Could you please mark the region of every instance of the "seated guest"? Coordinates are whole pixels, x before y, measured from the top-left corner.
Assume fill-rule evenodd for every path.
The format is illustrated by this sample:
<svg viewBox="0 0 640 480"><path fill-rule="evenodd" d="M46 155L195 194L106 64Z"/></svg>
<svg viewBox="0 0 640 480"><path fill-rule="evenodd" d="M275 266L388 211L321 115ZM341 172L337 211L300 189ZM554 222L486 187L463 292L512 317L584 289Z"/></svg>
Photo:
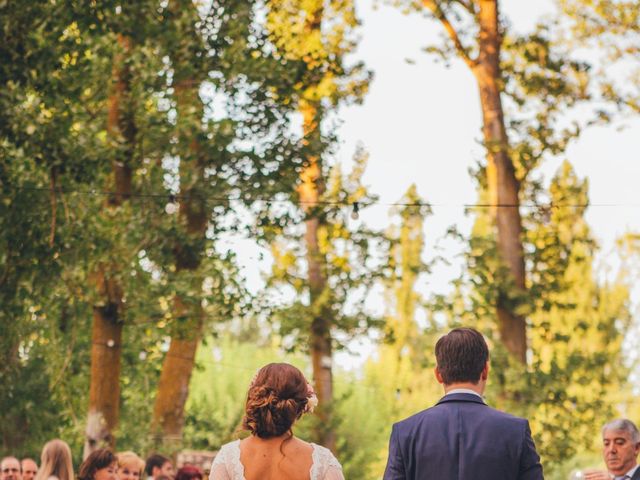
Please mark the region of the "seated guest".
<svg viewBox="0 0 640 480"><path fill-rule="evenodd" d="M33 480L38 470L38 466L34 460L30 458L25 458L21 460L22 480Z"/></svg>
<svg viewBox="0 0 640 480"><path fill-rule="evenodd" d="M178 469L174 480L203 480L203 472L198 468L194 466L190 465L186 465Z"/></svg>
<svg viewBox="0 0 640 480"><path fill-rule="evenodd" d="M67 443L59 439L55 439L46 443L43 448L41 456L41 464L34 480L74 480L74 474L71 451Z"/></svg>
<svg viewBox="0 0 640 480"><path fill-rule="evenodd" d="M117 475L118 469L118 464L117 459L114 453L108 449L104 448L100 448L92 452L83 462L80 466L78 476L78 480L119 480Z"/></svg>
<svg viewBox="0 0 640 480"><path fill-rule="evenodd" d="M154 454L147 458L145 469L145 471L148 477L157 480L160 475L162 475L173 479L174 475L174 470L173 466L171 462L168 458L158 454Z"/></svg>
<svg viewBox="0 0 640 480"><path fill-rule="evenodd" d="M117 454L118 464L118 474L119 480L141 480L145 466L145 462L137 455L133 452L127 451L125 452L121 452Z"/></svg>
<svg viewBox="0 0 640 480"><path fill-rule="evenodd" d="M625 419L617 419L605 424L602 430L603 448L603 456L608 471L592 470L588 470L584 471L584 480L609 480L613 478L617 480L640 480L640 467L637 463L637 458L640 451L640 432L632 421Z"/></svg>
<svg viewBox="0 0 640 480"><path fill-rule="evenodd" d="M0 480L21 480L21 468L20 463L17 458L9 456L4 458L0 462Z"/></svg>
<svg viewBox="0 0 640 480"><path fill-rule="evenodd" d="M311 411L318 401L311 387L300 370L293 366L285 363L271 363L259 370L249 387L246 400L243 427L251 433L250 437L223 445L213 461L209 480L231 480L242 477L246 480L260 480L265 478L295 480L344 480L341 466L338 461L327 448L304 441L294 436L292 430L293 424L304 414Z"/></svg>

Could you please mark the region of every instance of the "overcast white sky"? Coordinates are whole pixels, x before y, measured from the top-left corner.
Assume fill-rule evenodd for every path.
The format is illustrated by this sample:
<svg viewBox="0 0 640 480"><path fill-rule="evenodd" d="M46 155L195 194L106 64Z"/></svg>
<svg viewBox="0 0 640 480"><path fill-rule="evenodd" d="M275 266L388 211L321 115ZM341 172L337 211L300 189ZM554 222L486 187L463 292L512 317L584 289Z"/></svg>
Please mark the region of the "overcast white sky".
<svg viewBox="0 0 640 480"><path fill-rule="evenodd" d="M351 156L358 141L365 145L371 156L366 179L374 192L379 194L383 203L398 201L411 182L417 183L419 193L431 203L452 205L436 209L427 226L427 237L437 236L443 226L455 223L466 225L462 208L455 205L476 202L476 192L467 170L484 156L479 144L481 121L476 84L463 62L455 62L448 69L420 50L439 34L439 25L417 15L405 16L393 7L381 5L374 9L372 0L359 0L356 5L362 22L360 47L357 54L376 75L363 105L343 109L340 116L343 122L340 132L343 143L340 156L345 161ZM589 128L569 149L565 155L547 163L544 169L550 177L564 158L569 158L580 176L589 177L591 202L595 204L621 203L634 205L613 208L593 207L589 209L588 217L596 235L606 246L627 229L640 230L640 216L635 213L640 205L640 194L637 189L640 172L638 153L640 145L640 121L626 122L627 128L619 131L614 127ZM541 16L554 12L552 2L548 0L525 1L519 0L504 0L501 11L518 31L528 31ZM368 222L386 224L388 207L376 207L366 218ZM407 64L406 57L415 60L415 64Z"/></svg>
<svg viewBox="0 0 640 480"><path fill-rule="evenodd" d="M445 255L452 259L459 253L460 246L442 239L448 227L455 224L464 231L470 228L472 219L464 214L463 204L476 202L476 191L467 170L484 156L480 142L481 117L475 80L462 62L455 62L448 68L420 50L440 34L439 25L417 15L405 16L397 9L369 0L358 0L357 5L362 24L360 45L356 56L375 72L375 78L363 105L343 109L339 115L343 123L339 133L343 141L339 156L346 163L360 141L370 153L370 161L365 179L383 204L398 201L411 183L416 183L419 193L429 202L448 206L436 207L424 226L428 250L439 242ZM590 207L586 216L602 248L599 263L606 266L612 257L609 253L617 237L629 230L640 232L640 193L638 189L640 178L640 120L625 122L626 128L621 130L615 126L591 128L572 144L565 155L547 162L543 169L548 180L564 159L568 158L580 176L589 178L591 204L625 204L617 207ZM553 15L554 7L550 0L504 0L502 4L502 13L517 31L529 31L543 15ZM452 267L438 269L424 288L428 291L446 292L450 280L460 267L455 261ZM373 206L362 215L363 220L380 228L387 224L389 206ZM415 61L408 64L407 57Z"/></svg>

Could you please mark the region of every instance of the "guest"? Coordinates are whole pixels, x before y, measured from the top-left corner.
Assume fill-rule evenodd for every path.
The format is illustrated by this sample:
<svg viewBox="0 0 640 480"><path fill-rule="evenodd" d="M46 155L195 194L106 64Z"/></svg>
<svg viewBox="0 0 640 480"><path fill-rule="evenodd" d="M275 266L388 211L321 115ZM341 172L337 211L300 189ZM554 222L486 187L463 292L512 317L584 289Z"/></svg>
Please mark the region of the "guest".
<svg viewBox="0 0 640 480"><path fill-rule="evenodd" d="M145 469L148 478L153 478L153 480L158 480L158 477L162 475L168 477L173 480L174 476L174 468L172 463L168 458L158 454L154 454L147 458Z"/></svg>
<svg viewBox="0 0 640 480"><path fill-rule="evenodd" d="M203 480L203 472L197 467L190 465L186 465L178 469L174 480Z"/></svg>
<svg viewBox="0 0 640 480"><path fill-rule="evenodd" d="M20 463L17 458L10 456L3 458L0 462L0 480L21 480L21 467Z"/></svg>
<svg viewBox="0 0 640 480"><path fill-rule="evenodd" d="M585 480L609 480L612 478L623 480L640 480L640 467L637 463L637 458L640 451L640 432L634 423L626 419L617 419L605 424L602 430L603 448L603 455L608 471L594 470L586 470L584 473Z"/></svg>
<svg viewBox="0 0 640 480"><path fill-rule="evenodd" d="M78 476L78 480L118 480L117 471L118 473L118 465L117 458L112 451L106 448L101 448L92 452L83 462L80 466Z"/></svg>
<svg viewBox="0 0 640 480"><path fill-rule="evenodd" d="M36 463L33 459L29 458L25 458L21 460L22 480L33 480L38 471L38 467Z"/></svg>
<svg viewBox="0 0 640 480"><path fill-rule="evenodd" d="M124 452L117 453L118 465L118 476L119 480L141 480L145 466L145 462L136 453L129 451Z"/></svg>
<svg viewBox="0 0 640 480"><path fill-rule="evenodd" d="M243 422L243 428L251 433L250 437L223 445L213 461L209 480L229 480L238 478L237 472L243 472L244 480L255 480L267 478L285 478L289 480L344 480L341 465L328 449L299 439L293 435L292 426L303 414L312 411L317 401L315 394L300 370L286 363L272 363L260 369L250 385L248 391Z"/></svg>
<svg viewBox="0 0 640 480"><path fill-rule="evenodd" d="M59 439L55 439L46 443L43 448L41 456L41 463L34 480L74 480L74 472L71 453L70 449L67 443Z"/></svg>

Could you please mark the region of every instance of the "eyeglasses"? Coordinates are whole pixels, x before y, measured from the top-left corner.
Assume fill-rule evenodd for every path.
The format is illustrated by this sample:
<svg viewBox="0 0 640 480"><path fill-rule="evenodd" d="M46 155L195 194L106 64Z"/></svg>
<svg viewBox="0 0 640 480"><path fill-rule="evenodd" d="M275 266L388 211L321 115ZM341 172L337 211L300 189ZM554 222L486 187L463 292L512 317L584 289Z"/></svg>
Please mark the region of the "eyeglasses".
<svg viewBox="0 0 640 480"><path fill-rule="evenodd" d="M14 473L18 473L20 470L16 468L4 468L3 470L2 468L2 473L10 473L10 472Z"/></svg>

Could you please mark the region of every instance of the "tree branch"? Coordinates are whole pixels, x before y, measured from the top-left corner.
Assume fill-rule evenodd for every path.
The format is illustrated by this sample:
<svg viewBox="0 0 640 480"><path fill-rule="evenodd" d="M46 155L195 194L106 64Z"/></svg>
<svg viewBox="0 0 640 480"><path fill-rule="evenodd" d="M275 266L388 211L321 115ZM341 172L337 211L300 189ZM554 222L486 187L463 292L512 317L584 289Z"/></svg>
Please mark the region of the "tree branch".
<svg viewBox="0 0 640 480"><path fill-rule="evenodd" d="M477 12L475 8L475 3L474 5L473 0L456 0L459 4L467 10L470 14L475 15L476 15Z"/></svg>
<svg viewBox="0 0 640 480"><path fill-rule="evenodd" d="M437 0L423 0L423 5L430 10L435 17L441 22L450 38L453 42L459 56L463 59L470 69L474 69L477 64L477 60L470 57L467 48L462 43L454 27L448 19ZM460 2L464 7L465 3Z"/></svg>

